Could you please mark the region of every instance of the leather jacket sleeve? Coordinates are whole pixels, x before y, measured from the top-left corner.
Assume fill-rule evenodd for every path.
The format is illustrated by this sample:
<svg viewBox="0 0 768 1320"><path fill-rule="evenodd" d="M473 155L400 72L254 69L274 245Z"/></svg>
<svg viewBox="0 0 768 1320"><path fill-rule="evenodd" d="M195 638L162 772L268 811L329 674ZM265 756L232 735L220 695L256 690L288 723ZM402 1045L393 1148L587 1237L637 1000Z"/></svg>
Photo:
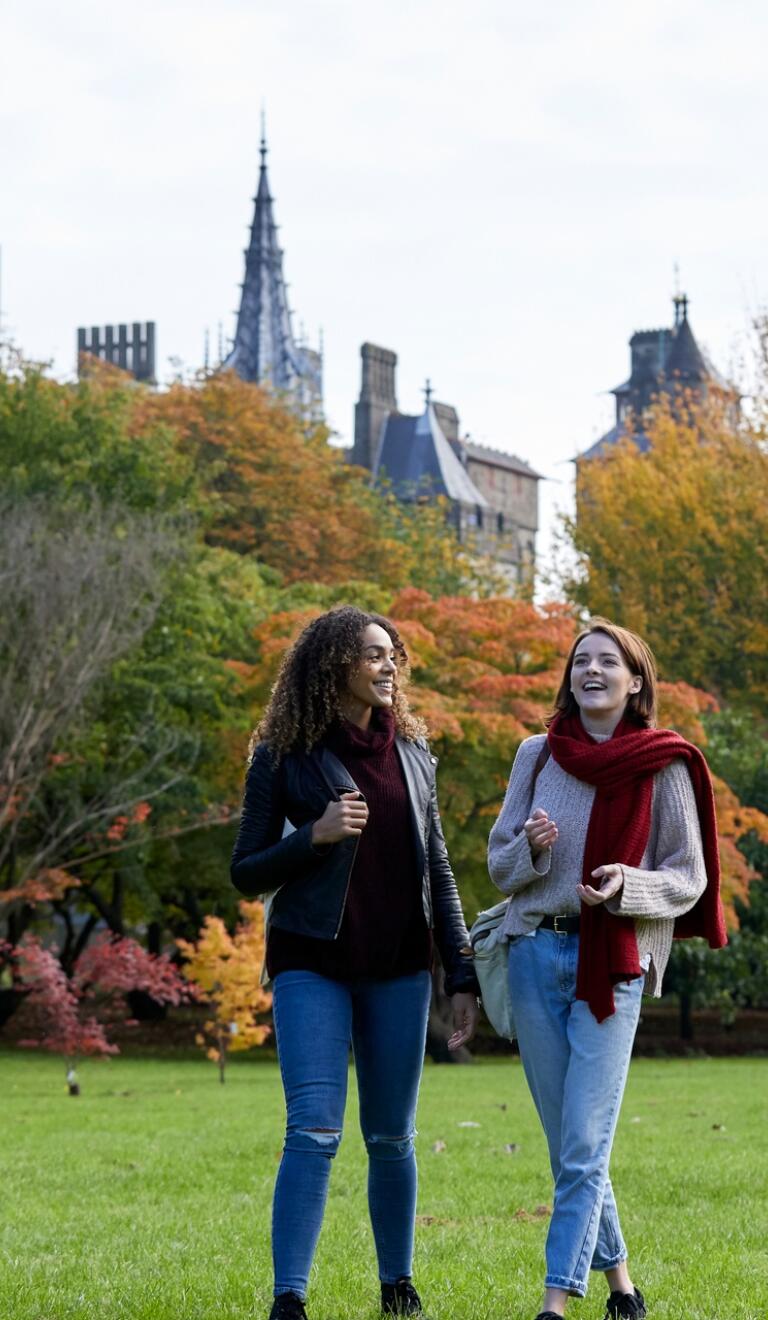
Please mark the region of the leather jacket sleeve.
<svg viewBox="0 0 768 1320"><path fill-rule="evenodd" d="M311 846L312 822L307 823L282 838L285 816L279 782L279 770L272 764L269 751L265 744L258 744L247 774L241 818L232 858L230 872L233 884L245 896L252 897L273 891L288 881L305 875L313 870L321 859L321 854Z"/></svg>
<svg viewBox="0 0 768 1320"><path fill-rule="evenodd" d="M445 991L449 996L461 992L479 994L479 987L473 965L472 953L460 899L449 859L438 807L436 784L432 785L430 808L430 826L427 841L427 860L431 891L435 938L445 972Z"/></svg>

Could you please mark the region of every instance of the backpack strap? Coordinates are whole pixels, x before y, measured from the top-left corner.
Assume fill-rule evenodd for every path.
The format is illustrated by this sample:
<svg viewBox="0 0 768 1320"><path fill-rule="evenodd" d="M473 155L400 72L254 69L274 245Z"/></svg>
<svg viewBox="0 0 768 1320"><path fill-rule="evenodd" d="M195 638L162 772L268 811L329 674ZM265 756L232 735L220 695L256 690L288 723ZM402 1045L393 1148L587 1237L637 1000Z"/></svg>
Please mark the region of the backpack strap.
<svg viewBox="0 0 768 1320"><path fill-rule="evenodd" d="M531 794L529 810L529 814L533 809L533 805L537 780L541 772L549 759L551 754L547 738L545 741L539 752L534 766L531 784Z"/></svg>
<svg viewBox="0 0 768 1320"><path fill-rule="evenodd" d="M546 739L539 752L535 763L532 780L532 787L535 787L536 780L551 756L548 739Z"/></svg>

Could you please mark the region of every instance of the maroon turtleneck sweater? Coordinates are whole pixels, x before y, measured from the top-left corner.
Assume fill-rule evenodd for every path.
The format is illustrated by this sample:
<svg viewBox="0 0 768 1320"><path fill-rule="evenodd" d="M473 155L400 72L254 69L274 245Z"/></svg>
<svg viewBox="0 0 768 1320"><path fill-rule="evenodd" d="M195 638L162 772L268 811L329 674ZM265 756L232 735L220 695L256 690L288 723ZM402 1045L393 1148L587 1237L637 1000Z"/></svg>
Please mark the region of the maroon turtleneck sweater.
<svg viewBox="0 0 768 1320"><path fill-rule="evenodd" d="M334 979L386 979L430 968L432 957L431 935L424 916L412 820L404 776L395 745L394 717L389 710L375 712L367 732L345 720L338 720L325 735L325 744L341 761L364 796L369 808L369 819L360 836L339 936L333 942L302 936L272 927L268 938L267 965L270 978L285 970L311 970Z"/></svg>

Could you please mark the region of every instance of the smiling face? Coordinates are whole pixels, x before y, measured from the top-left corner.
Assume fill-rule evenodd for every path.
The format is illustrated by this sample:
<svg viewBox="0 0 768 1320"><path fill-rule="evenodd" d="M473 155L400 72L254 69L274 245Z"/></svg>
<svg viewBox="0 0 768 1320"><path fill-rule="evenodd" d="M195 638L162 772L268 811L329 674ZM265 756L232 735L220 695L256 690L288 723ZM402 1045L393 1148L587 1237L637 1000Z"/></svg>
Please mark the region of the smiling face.
<svg viewBox="0 0 768 1320"><path fill-rule="evenodd" d="M351 670L347 680L347 690L341 713L356 723L369 723L371 710L379 708L391 708L393 703L395 680L397 669L395 648L387 631L378 624L372 623L365 628L361 638L361 652L359 662Z"/></svg>
<svg viewBox="0 0 768 1320"><path fill-rule="evenodd" d="M570 679L570 688L585 723L603 727L611 732L623 715L630 697L641 690L643 682L642 675L632 673L617 643L606 634L596 631L587 635L579 642L573 657Z"/></svg>

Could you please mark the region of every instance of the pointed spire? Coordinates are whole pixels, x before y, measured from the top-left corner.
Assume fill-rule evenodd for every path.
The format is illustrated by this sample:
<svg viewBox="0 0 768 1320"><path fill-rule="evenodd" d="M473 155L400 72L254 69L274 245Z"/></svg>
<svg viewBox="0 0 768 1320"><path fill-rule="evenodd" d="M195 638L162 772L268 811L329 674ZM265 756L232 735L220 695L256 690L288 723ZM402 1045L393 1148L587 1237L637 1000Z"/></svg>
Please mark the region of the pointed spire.
<svg viewBox="0 0 768 1320"><path fill-rule="evenodd" d="M425 409L430 408L433 392L430 379L427 377L423 391L425 402Z"/></svg>
<svg viewBox="0 0 768 1320"><path fill-rule="evenodd" d="M710 377L711 373L691 329L688 319L688 296L683 293L675 296L675 336L665 364L665 373L668 379L676 378L681 382L687 384L693 381L705 381Z"/></svg>
<svg viewBox="0 0 768 1320"><path fill-rule="evenodd" d="M322 391L318 356L297 342L293 332L287 285L283 272L283 254L279 244L267 174L267 145L265 116L263 106L261 116L259 181L256 194L248 247L245 253L245 269L234 344L224 363L225 367L234 370L245 380L268 385L276 390L292 396L316 413L320 412Z"/></svg>

